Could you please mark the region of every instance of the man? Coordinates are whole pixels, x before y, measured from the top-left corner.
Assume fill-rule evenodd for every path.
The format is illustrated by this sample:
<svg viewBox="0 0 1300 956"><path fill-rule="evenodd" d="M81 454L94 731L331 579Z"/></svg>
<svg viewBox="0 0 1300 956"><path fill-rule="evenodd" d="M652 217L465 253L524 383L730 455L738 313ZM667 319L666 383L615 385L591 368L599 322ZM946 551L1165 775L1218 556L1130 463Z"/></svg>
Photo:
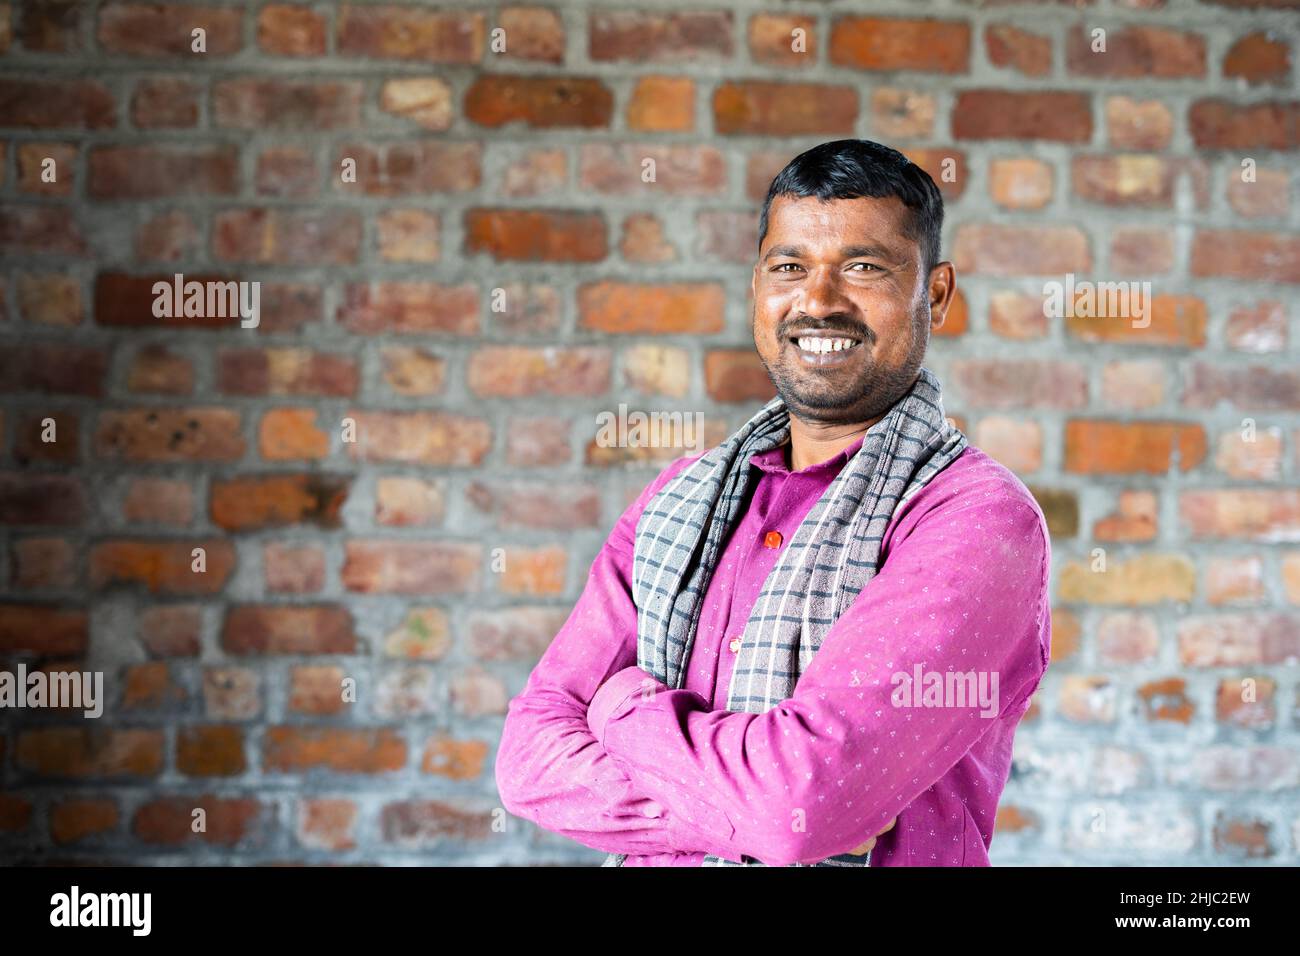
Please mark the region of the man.
<svg viewBox="0 0 1300 956"><path fill-rule="evenodd" d="M498 789L509 812L608 853L607 865L987 865L997 805L1008 774L1014 731L1047 667L1050 646L1049 545L1042 513L1021 481L968 442L944 415L938 380L922 363L931 330L942 325L955 290L954 268L938 260L943 201L930 176L892 149L864 140L825 142L797 157L773 180L760 217L759 258L752 275L754 342L778 395L724 444L671 464L624 513L598 556L576 607L509 708L496 764Z"/></svg>

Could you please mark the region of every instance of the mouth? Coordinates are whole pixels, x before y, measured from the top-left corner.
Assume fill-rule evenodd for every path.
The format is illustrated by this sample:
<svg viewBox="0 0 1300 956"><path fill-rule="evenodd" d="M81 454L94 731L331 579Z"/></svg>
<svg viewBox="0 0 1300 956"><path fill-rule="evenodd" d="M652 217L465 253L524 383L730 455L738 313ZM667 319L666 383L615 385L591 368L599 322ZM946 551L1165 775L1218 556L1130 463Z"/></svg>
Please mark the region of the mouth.
<svg viewBox="0 0 1300 956"><path fill-rule="evenodd" d="M840 365L849 361L861 351L864 340L856 336L811 330L801 330L787 337L803 364L819 367Z"/></svg>

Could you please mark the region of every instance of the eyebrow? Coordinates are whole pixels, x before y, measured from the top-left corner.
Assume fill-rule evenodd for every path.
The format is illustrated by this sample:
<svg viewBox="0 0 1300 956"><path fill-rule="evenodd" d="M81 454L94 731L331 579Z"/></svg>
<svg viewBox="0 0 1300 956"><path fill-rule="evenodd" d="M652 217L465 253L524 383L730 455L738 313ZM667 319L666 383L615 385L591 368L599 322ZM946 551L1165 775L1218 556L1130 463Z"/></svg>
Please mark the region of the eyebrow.
<svg viewBox="0 0 1300 956"><path fill-rule="evenodd" d="M844 258L865 257L893 260L890 251L877 245L858 244L842 247L839 254ZM775 256L782 256L796 258L803 258L807 253L803 246L789 244L773 246L763 257L764 261Z"/></svg>

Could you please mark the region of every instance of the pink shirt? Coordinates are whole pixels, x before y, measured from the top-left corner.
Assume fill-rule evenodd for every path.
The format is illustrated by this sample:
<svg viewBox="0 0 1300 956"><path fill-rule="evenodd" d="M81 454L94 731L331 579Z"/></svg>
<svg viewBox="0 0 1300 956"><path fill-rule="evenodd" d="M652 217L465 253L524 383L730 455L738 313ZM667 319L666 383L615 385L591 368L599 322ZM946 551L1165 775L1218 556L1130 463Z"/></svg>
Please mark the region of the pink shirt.
<svg viewBox="0 0 1300 956"><path fill-rule="evenodd" d="M857 848L897 815L896 827L877 841L871 865L987 865L997 803L1009 771L1014 731L1046 669L1050 649L1049 544L1042 512L1018 477L972 446L894 513L882 543L880 570L831 628L790 698L762 715L724 710L735 658L730 639L741 633L771 568L805 516L861 442L825 462L791 473L782 448L752 457L758 475L748 508L725 547L705 597L683 689L671 690L636 667L636 609L630 591L635 525L651 496L698 456L678 459L660 474L622 515L593 564L585 591L518 696L511 699L496 762L497 786L507 811L601 851L630 854L624 865L699 865L707 852L738 862L742 855L772 865L813 862Z"/></svg>

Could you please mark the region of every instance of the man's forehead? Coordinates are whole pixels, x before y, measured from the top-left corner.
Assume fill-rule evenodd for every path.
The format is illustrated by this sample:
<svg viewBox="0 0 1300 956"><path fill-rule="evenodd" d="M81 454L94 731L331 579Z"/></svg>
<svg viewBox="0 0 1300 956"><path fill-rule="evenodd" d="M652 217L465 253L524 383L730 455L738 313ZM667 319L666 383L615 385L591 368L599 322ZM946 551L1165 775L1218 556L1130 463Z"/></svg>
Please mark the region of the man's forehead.
<svg viewBox="0 0 1300 956"><path fill-rule="evenodd" d="M886 245L907 245L910 241L905 219L907 208L897 196L820 200L814 196L804 197L781 195L773 198L768 213L768 227L764 242L764 248L775 242L835 242L849 238L855 239L866 238L865 232L876 242Z"/></svg>

